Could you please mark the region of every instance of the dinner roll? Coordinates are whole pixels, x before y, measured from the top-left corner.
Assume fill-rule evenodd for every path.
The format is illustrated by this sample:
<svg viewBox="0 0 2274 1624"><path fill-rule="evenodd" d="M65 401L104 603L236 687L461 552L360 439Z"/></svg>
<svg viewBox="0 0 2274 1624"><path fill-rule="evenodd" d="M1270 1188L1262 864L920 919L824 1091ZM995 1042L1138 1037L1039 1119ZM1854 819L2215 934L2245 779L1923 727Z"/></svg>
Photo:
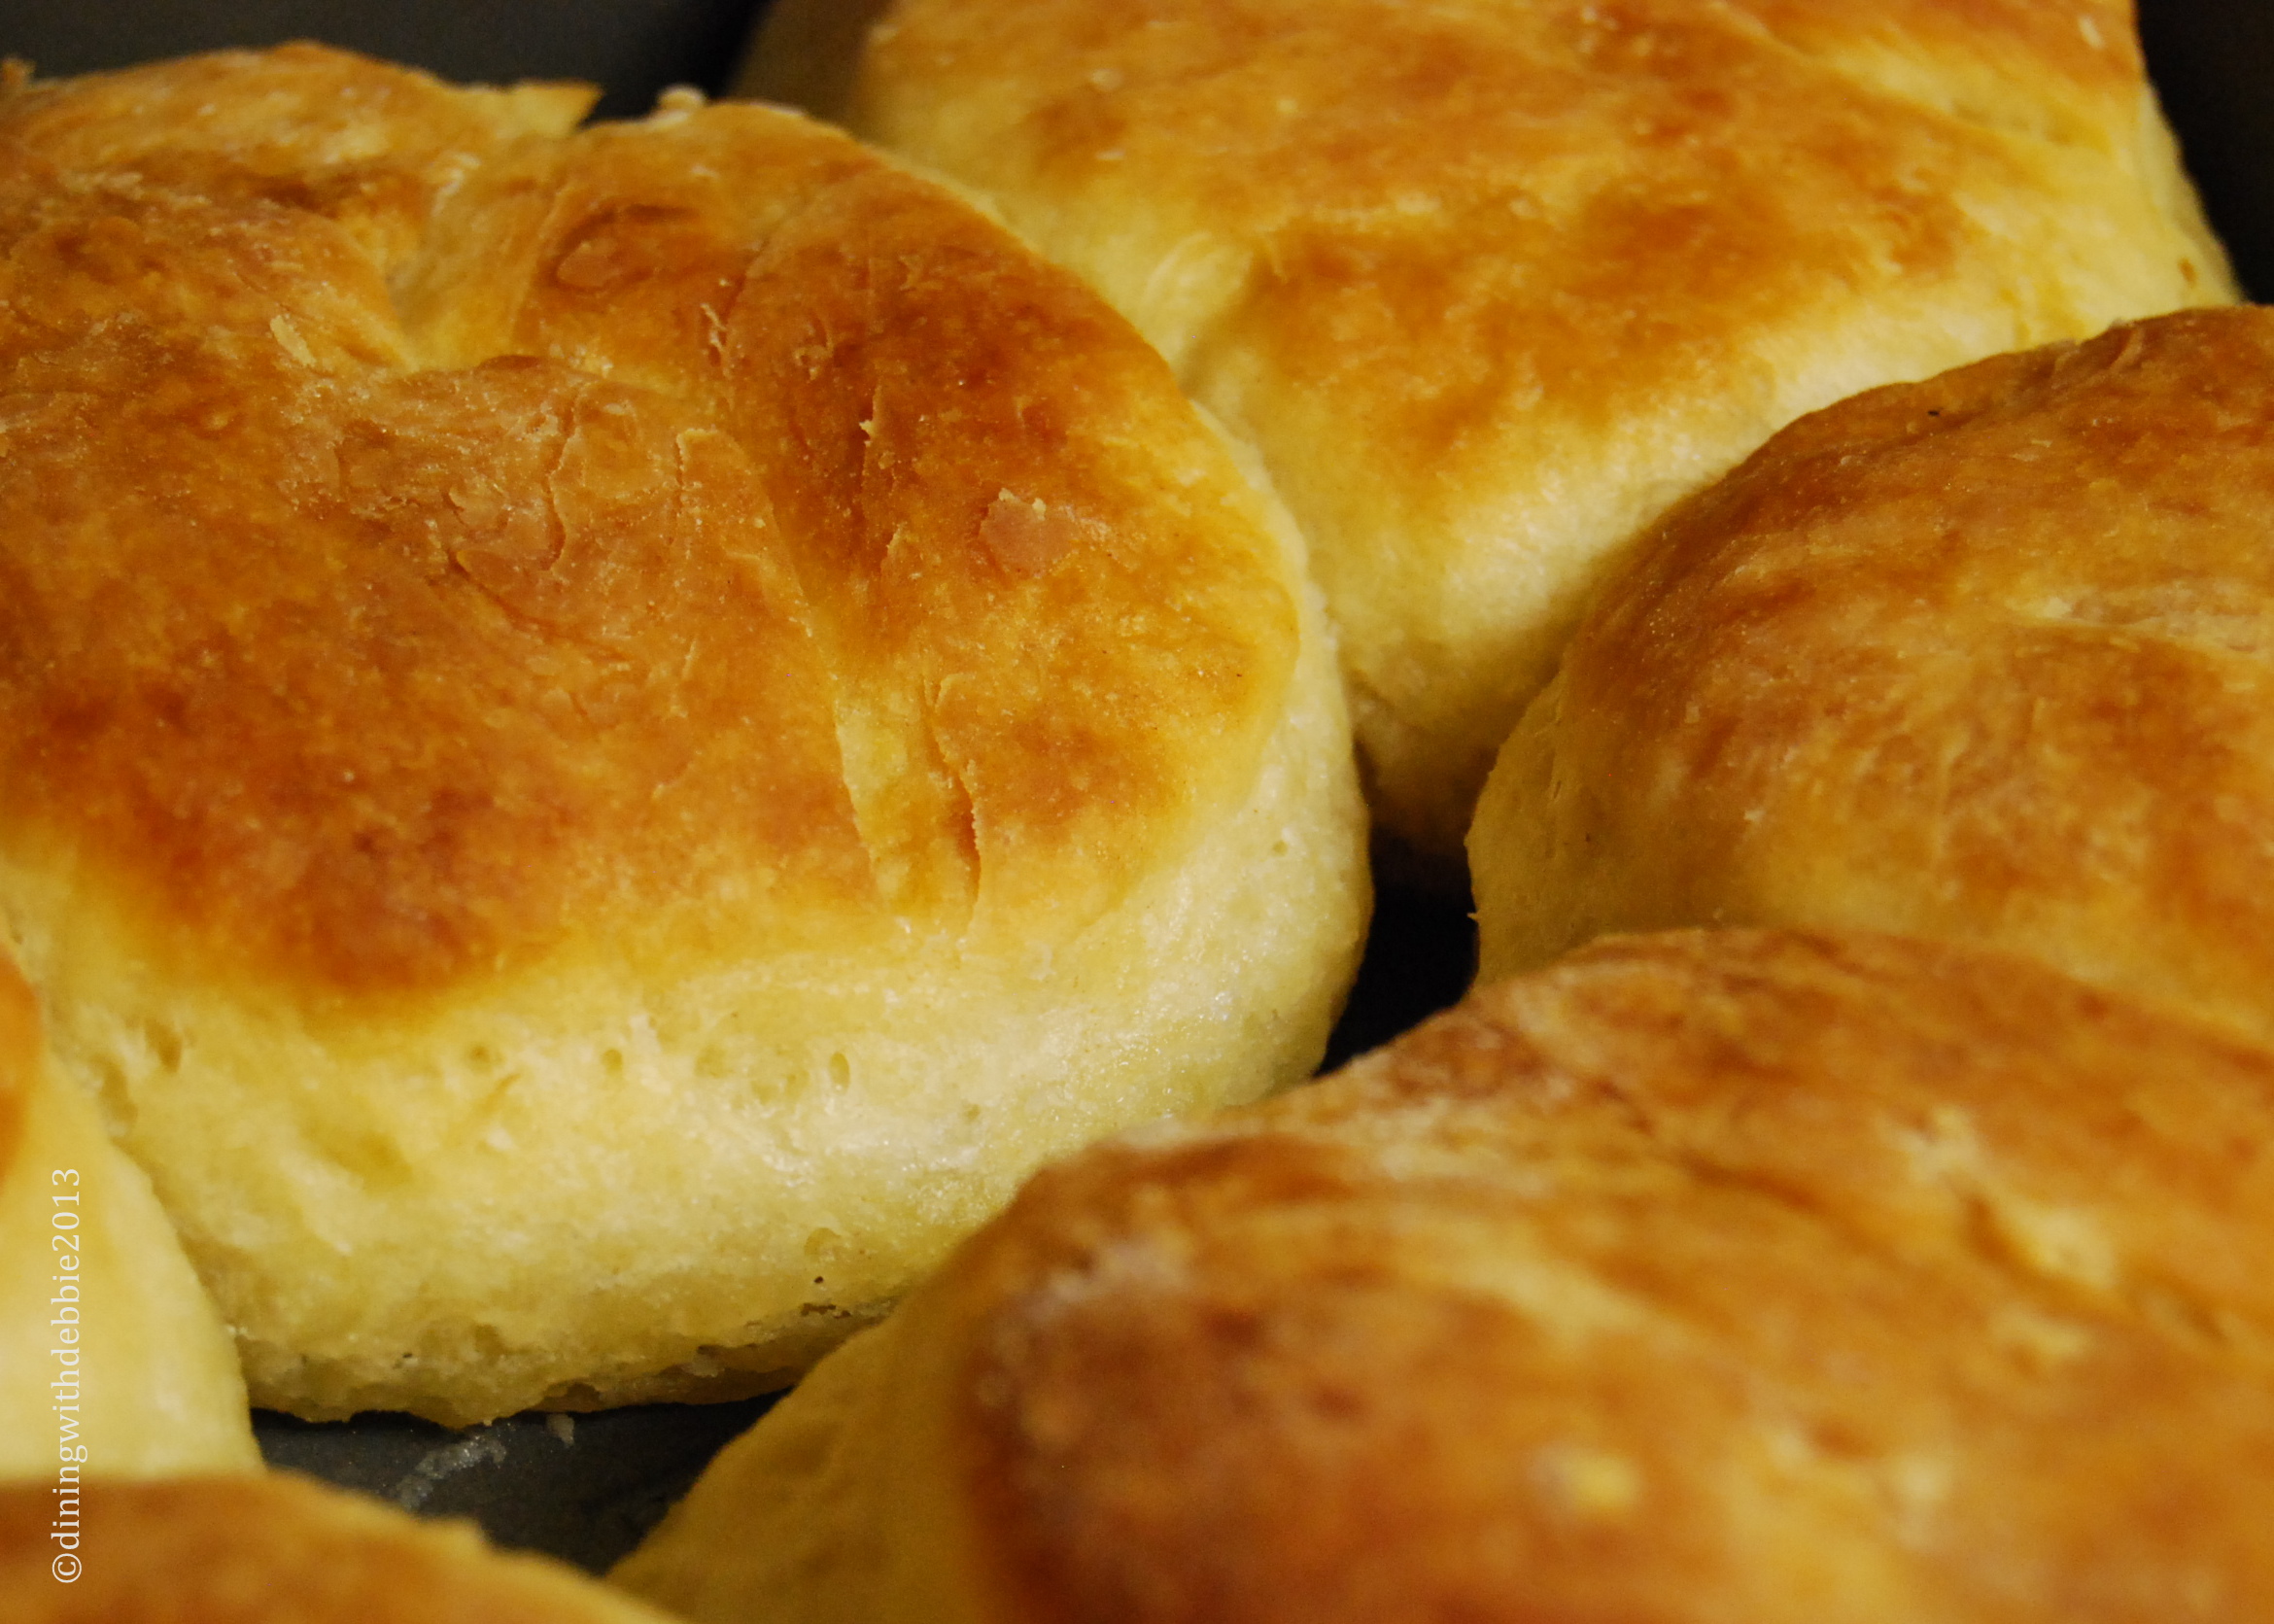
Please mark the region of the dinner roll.
<svg viewBox="0 0 2274 1624"><path fill-rule="evenodd" d="M1485 976L1540 962L1602 930L1709 922L1851 926L1981 939L2043 957L2086 979L2183 1003L2263 1039L2274 1032L2274 311L2187 313L1860 397L1794 425L1724 482L1676 511L1610 585L1499 763L1470 838Z"/></svg>
<svg viewBox="0 0 2274 1624"><path fill-rule="evenodd" d="M2129 0L898 0L874 32L848 112L854 130L987 192L1020 232L1088 278L1170 358L1187 389L1255 445L1307 535L1334 616L1376 812L1403 840L1456 868L1474 795L1609 559L1672 501L1724 471L1789 419L1864 388L2234 293L2144 78ZM768 69L762 42L751 84L795 83ZM780 17L769 38L806 38Z"/></svg>
<svg viewBox="0 0 2274 1624"><path fill-rule="evenodd" d="M233 1347L143 1175L109 1142L92 1104L59 1078L47 1054L36 1001L13 963L0 953L0 1480L147 1476L257 1469L260 1462Z"/></svg>
<svg viewBox="0 0 2274 1624"><path fill-rule="evenodd" d="M317 1419L393 1407L462 1425L524 1407L734 1395L778 1384L937 1260L1042 1160L1131 1122L1255 1094L1315 1067L1357 957L1367 907L1363 817L1330 650L1294 533L1124 321L963 203L792 115L674 95L647 121L569 131L586 92L473 90L312 46L9 88L0 109L0 918L47 1003L60 1062L150 1174L238 1336L255 1401Z"/></svg>
<svg viewBox="0 0 2274 1624"><path fill-rule="evenodd" d="M1097 1147L1045 1173L886 1324L846 1346L728 1451L612 1578L697 1620L1209 1621L1635 1620L1775 1624L2250 1619L2273 1609L2274 1295L2262 1264L2274 1227L2274 1055L2015 958L1894 937L1698 932L1606 941L1541 974L1497 985L1333 1077L1258 1107Z"/></svg>
<svg viewBox="0 0 2274 1624"><path fill-rule="evenodd" d="M0 1489L0 1624L664 1624L664 1616L550 1559L493 1551L469 1523L423 1523L388 1505L286 1474L244 1478L190 1478L135 1483L98 1481L64 1496L42 1484Z"/></svg>

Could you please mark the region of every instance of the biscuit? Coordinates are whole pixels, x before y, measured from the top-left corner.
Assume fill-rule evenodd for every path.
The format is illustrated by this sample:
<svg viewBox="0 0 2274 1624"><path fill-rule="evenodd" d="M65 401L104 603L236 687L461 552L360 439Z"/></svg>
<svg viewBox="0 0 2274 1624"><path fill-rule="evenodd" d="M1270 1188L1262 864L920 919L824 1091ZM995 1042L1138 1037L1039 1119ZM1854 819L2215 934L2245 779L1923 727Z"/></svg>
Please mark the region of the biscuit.
<svg viewBox="0 0 2274 1624"><path fill-rule="evenodd" d="M1671 501L1721 474L1792 418L1870 386L1930 374L1987 354L2096 333L2115 321L2234 296L2147 84L2126 1L1718 0L899 0L873 32L846 111L854 131L980 190L1029 240L1089 279L1163 351L1191 394L1254 445L1307 536L1334 617L1375 814L1406 844L1453 867L1487 770L1610 560ZM802 82L759 55L745 82L778 86ZM776 15L760 46L810 38ZM841 0L786 9L834 16Z"/></svg>
<svg viewBox="0 0 2274 1624"><path fill-rule="evenodd" d="M2274 312L2247 308L2180 314L1859 397L1797 423L1724 481L1675 512L1608 586L1496 767L1470 840L1485 976L1540 963L1599 931L1710 923L1857 927L1987 941L2107 985L2181 1003L2262 1039L2274 1035L2274 861L2263 833L2274 813Z"/></svg>
<svg viewBox="0 0 2274 1624"><path fill-rule="evenodd" d="M255 1401L315 1419L390 1407L462 1425L524 1407L737 1395L777 1385L929 1265L1044 1159L1131 1122L1259 1092L1314 1067L1358 957L1367 906L1363 815L1328 641L1293 529L1123 320L950 194L790 114L672 94L648 121L572 130L589 91L473 89L304 46L8 89L0 124L0 919L48 1005L58 1060L151 1176L238 1336Z"/></svg>
<svg viewBox="0 0 2274 1624"><path fill-rule="evenodd" d="M2200 1026L1991 951L1886 937L1706 932L1606 940L1541 973L1499 983L1331 1077L1258 1106L1104 1144L1048 1170L891 1319L844 1348L736 1443L612 1578L692 1619L1025 1621L1591 1619L1823 1621L2248 1618L2274 1605L2274 1539L2260 1499L2274 1472L2273 1297L2261 1263L2274 1225L2274 1057Z"/></svg>

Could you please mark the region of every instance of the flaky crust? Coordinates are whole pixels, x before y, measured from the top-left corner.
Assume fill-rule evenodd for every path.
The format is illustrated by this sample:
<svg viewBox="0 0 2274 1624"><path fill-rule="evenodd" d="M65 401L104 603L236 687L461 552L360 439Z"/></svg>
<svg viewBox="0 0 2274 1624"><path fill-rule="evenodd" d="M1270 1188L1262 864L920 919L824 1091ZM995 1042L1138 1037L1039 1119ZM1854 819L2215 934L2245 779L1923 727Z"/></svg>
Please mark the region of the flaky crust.
<svg viewBox="0 0 2274 1624"><path fill-rule="evenodd" d="M1338 1075L1261 1106L1100 1147L1045 1173L889 1323L847 1347L733 1447L615 1578L698 1619L1227 1620L2048 1620L2250 1618L2274 1601L2274 1541L2259 1508L2274 1467L2273 1300L2260 1265L2274 1213L2274 1058L2008 956L1896 938L1733 932L1611 939L1537 975L1499 984Z"/></svg>
<svg viewBox="0 0 2274 1624"><path fill-rule="evenodd" d="M1088 277L1171 358L1188 389L1255 444L1307 534L1334 613L1376 811L1392 829L1439 856L1455 856L1493 754L1539 685L1603 564L1674 499L1723 471L1792 417L1866 387L2232 294L2143 78L2128 3L2022 0L900 0L875 32L848 113L855 130L982 190L1031 240Z"/></svg>
<svg viewBox="0 0 2274 1624"><path fill-rule="evenodd" d="M695 1391L739 1358L738 1383L779 1381L999 1200L1033 1160L1131 1119L1260 1089L1313 1066L1362 934L1366 883L1346 728L1296 537L1126 323L961 202L801 119L677 94L644 122L573 130L582 91L475 91L311 46L7 89L0 125L0 911L53 1012L59 1054L155 1178L240 1333L260 1400L316 1415L389 1404L466 1422L515 1407Z"/></svg>
<svg viewBox="0 0 2274 1624"><path fill-rule="evenodd" d="M36 999L12 961L0 951L0 1480L54 1481L59 1471L125 1478L254 1470L259 1466L244 1384L231 1341L143 1174L109 1142L93 1107L58 1074L49 1055Z"/></svg>
<svg viewBox="0 0 2274 1624"><path fill-rule="evenodd" d="M1140 344L1093 301L957 203L818 130L754 108L691 109L554 140L478 125L489 99L314 49L19 91L0 109L0 149L12 156L5 351L20 405L6 438L15 680L6 689L11 824L64 825L209 957L252 962L341 993L429 985L541 954L567 935L647 930L758 873L767 926L840 937L995 902L1021 929L1079 926L1242 780L1275 715L1294 654L1295 605L1263 527L1206 527L1237 481ZM336 155L300 110L359 93L363 119ZM232 121L172 111L177 77L239 111ZM419 144L447 116L448 165Z"/></svg>
<svg viewBox="0 0 2274 1624"><path fill-rule="evenodd" d="M285 1473L256 1478L185 1478L133 1484L97 1480L59 1494L52 1481L0 1491L0 1620L7 1624L663 1624L663 1616L549 1559L494 1551L469 1523L423 1523L396 1509Z"/></svg>
<svg viewBox="0 0 2274 1624"><path fill-rule="evenodd" d="M1607 589L1499 764L1470 839L1486 974L1540 962L1599 930L1709 922L1856 926L1987 940L2110 985L2184 1003L2262 1038L2274 1032L2274 856L2265 843L2274 788L2274 311L2187 313L1858 397L1797 424L1723 483L1678 511Z"/></svg>

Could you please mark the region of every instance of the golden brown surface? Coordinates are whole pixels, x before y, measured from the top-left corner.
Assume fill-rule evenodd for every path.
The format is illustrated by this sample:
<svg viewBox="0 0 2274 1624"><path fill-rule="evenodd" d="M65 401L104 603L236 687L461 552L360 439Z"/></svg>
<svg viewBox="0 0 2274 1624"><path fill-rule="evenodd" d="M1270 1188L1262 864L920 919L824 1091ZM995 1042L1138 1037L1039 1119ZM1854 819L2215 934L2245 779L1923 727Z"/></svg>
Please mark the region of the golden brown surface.
<svg viewBox="0 0 2274 1624"><path fill-rule="evenodd" d="M10 679L0 690L11 824L57 829L158 904L177 940L345 991L431 986L740 890L778 920L971 910L984 879L1009 909L1045 896L1081 922L1245 776L1287 678L1294 613L1259 532L1199 538L1181 474L1207 443L1133 335L961 207L822 133L750 108L709 109L556 141L474 128L460 91L306 50L18 93L0 113L15 182L1 197L0 362L14 401L1 459ZM166 98L208 94L220 77L242 111L197 146L175 145ZM439 122L458 174L437 206L427 151ZM376 263L334 217L333 197L365 236L419 249ZM313 105L355 126L279 136Z"/></svg>
<svg viewBox="0 0 2274 1624"><path fill-rule="evenodd" d="M1029 238L1089 278L1170 357L1189 391L1253 442L1307 534L1334 615L1377 813L1408 840L1451 857L1495 750L1541 682L1602 565L1671 501L1723 471L1792 417L1873 384L1924 375L1985 354L2098 331L2113 320L2233 296L2144 83L2129 6L2118 0L2050 7L2029 0L1570 0L1407 5L1395 0L900 0L874 34L848 114L855 130L982 190Z"/></svg>
<svg viewBox="0 0 2274 1624"><path fill-rule="evenodd" d="M1035 1160L1134 1119L1256 1092L1314 1066L1362 935L1366 886L1347 732L1294 534L1125 322L950 195L788 114L674 94L646 121L571 131L586 91L472 89L306 46L0 92L0 917L51 1008L59 1055L154 1177L240 1336L259 1400L323 1415L385 1403L467 1422L521 1405L659 1396L780 1380L992 1207Z"/></svg>
<svg viewBox="0 0 2274 1624"><path fill-rule="evenodd" d="M2174 317L1857 398L1797 424L1728 480L1677 512L1605 593L1497 770L1471 840L1487 975L1540 962L1599 930L1709 922L1854 926L1989 940L2100 982L2184 1003L2258 1036L2274 1035L2274 863L2263 835L2274 809L2274 312L2253 309Z"/></svg>
<svg viewBox="0 0 2274 1624"><path fill-rule="evenodd" d="M2002 954L1897 938L1734 932L1610 939L1540 974L1500 984L1320 1084L1208 1123L1130 1136L1050 1169L892 1320L845 1349L735 1446L614 1578L697 1619L1193 1620L2151 1620L2257 1617L2274 1603L2274 1542L2261 1510L2274 1470L2273 1299L2259 1266L2274 1217L2274 1057Z"/></svg>
<svg viewBox="0 0 2274 1624"><path fill-rule="evenodd" d="M615 1595L559 1563L489 1550L471 1525L421 1523L388 1506L285 1475L246 1479L192 1478L139 1484L94 1481L61 1498L52 1482L0 1491L0 1619L9 1624L661 1624L662 1615ZM66 1555L79 1559L73 1578L60 1583L51 1565ZM59 1521L77 1539L67 1548L54 1538Z"/></svg>

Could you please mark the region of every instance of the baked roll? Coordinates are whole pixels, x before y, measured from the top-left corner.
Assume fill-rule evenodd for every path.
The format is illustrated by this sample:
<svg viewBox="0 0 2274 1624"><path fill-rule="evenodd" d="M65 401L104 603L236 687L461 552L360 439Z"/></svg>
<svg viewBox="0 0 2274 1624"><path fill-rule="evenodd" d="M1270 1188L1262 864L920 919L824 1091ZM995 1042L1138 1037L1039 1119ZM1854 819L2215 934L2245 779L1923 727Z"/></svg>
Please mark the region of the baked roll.
<svg viewBox="0 0 2274 1624"><path fill-rule="evenodd" d="M1339 1621L1605 1619L1790 1621L2242 1619L2274 1607L2274 1404L2264 1257L2274 1224L2274 1056L2192 1023L1990 951L1891 938L1737 932L1611 939L1541 973L1498 984L1330 1078L1257 1107L1112 1142L1048 1170L891 1319L843 1348L733 1446L611 1578L696 1620Z"/></svg>
<svg viewBox="0 0 2274 1624"><path fill-rule="evenodd" d="M1428 6L1394 0L898 0L872 34L846 115L854 131L983 190L1028 239L1088 278L1171 359L1188 390L1255 446L1306 534L1334 616L1376 815L1406 843L1456 868L1477 790L1608 561L1672 501L1720 474L1791 418L1865 388L2233 294L2145 80L2128 0L2048 6L2040 0L1524 0ZM846 0L784 0L746 80L770 87L803 83L763 54L767 42L810 42L794 14L834 15Z"/></svg>
<svg viewBox="0 0 2274 1624"><path fill-rule="evenodd" d="M548 1558L495 1551L470 1524L423 1522L382 1503L286 1474L247 1478L186 1478L135 1483L97 1480L62 1498L47 1483L0 1489L0 1620L8 1624L664 1624L664 1616Z"/></svg>
<svg viewBox="0 0 2274 1624"><path fill-rule="evenodd" d="M62 1080L48 1056L36 1000L13 963L0 953L0 1480L82 1481L93 1473L121 1478L258 1469L259 1458L233 1346L145 1178L109 1141L93 1105Z"/></svg>
<svg viewBox="0 0 2274 1624"><path fill-rule="evenodd" d="M1541 962L1599 931L1706 922L1850 926L1981 940L2037 955L2086 979L2181 1003L2262 1039L2274 1036L2274 312L2255 308L2176 315L1850 399L1792 427L1722 483L1678 510L1609 585L1497 766L1470 841L1485 976Z"/></svg>
<svg viewBox="0 0 2274 1624"><path fill-rule="evenodd" d="M393 1407L459 1425L528 1406L735 1395L776 1385L931 1264L1042 1160L1131 1122L1253 1094L1313 1068L1357 958L1367 904L1363 824L1341 697L1296 534L1124 321L959 200L789 114L674 95L647 121L572 131L588 91L471 89L310 46L6 89L0 122L0 918L47 1003L60 1063L153 1179L238 1337L255 1401L317 1419Z"/></svg>

